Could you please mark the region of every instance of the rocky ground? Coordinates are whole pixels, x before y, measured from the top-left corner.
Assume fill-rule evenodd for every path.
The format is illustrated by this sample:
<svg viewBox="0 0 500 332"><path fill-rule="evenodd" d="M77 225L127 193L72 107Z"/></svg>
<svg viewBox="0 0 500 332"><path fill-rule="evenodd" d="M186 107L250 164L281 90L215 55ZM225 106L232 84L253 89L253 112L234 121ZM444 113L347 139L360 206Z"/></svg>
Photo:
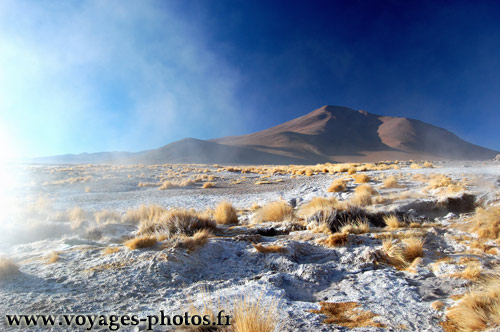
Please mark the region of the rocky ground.
<svg viewBox="0 0 500 332"><path fill-rule="evenodd" d="M499 203L500 164L496 162L436 162L432 163L389 162L376 164L348 164L344 165L232 167L213 165L101 166L83 165L19 165L12 173L16 185L9 189L9 204L4 204L5 213L1 221L1 253L19 267L18 272L0 274L0 314L66 313L151 315L163 310L170 313L223 309L232 313L241 301L257 302L260 317L270 317L276 331L440 331L461 330L448 313L459 304L465 293L487 276L495 274L499 258L499 242L471 229L479 208L487 209ZM199 219L217 219L215 208L222 200L231 203L237 214L237 222L219 222L203 240L194 240L194 233L171 235L156 231L154 242L136 249L124 244L144 235L145 224L159 222L152 216L135 219L130 216L142 206L156 205L166 213L173 208L194 209L189 212ZM495 329L495 321L489 317L481 329ZM120 331L145 330L145 325L133 328L123 326ZM336 189L330 185L336 180L345 186ZM278 201L270 213L265 207ZM2 330L19 330L3 325ZM52 329L30 328L34 331Z"/></svg>

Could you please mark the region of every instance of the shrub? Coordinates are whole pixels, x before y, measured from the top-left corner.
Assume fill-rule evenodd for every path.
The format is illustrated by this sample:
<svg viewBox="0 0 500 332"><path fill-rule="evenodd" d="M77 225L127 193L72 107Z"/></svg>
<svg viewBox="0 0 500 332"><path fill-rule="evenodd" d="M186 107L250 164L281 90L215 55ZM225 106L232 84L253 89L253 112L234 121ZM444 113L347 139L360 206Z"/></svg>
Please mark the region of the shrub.
<svg viewBox="0 0 500 332"><path fill-rule="evenodd" d="M275 201L266 204L256 211L253 219L254 222L277 221L291 220L294 216L293 209L290 205L283 201Z"/></svg>
<svg viewBox="0 0 500 332"><path fill-rule="evenodd" d="M232 204L226 201L224 201L219 203L215 209L214 213L214 217L215 221L219 224L234 224L238 223L238 217L236 209L232 206Z"/></svg>

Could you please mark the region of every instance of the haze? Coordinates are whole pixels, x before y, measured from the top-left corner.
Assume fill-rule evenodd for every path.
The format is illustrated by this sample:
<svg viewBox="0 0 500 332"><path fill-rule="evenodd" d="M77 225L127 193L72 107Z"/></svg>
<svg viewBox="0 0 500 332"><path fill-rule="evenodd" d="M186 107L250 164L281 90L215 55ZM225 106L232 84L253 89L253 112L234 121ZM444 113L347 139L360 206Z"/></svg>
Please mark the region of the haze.
<svg viewBox="0 0 500 332"><path fill-rule="evenodd" d="M500 7L494 1L439 3L428 1L335 1L296 2L236 1L95 1L75 2L7 0L0 2L0 121L2 158L42 156L69 153L105 151L136 151L158 147L185 137L205 139L254 132L284 122L326 104L342 105L383 115L412 117L448 129L470 142L494 149L500 149L497 132L500 79Z"/></svg>

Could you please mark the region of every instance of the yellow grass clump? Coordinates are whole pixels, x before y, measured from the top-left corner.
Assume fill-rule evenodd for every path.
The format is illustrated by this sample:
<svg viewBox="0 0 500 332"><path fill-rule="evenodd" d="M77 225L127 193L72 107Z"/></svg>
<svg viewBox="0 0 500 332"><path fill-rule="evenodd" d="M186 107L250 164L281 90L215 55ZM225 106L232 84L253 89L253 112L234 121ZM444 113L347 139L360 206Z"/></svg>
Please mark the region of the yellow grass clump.
<svg viewBox="0 0 500 332"><path fill-rule="evenodd" d="M336 247L341 246L346 244L348 239L348 233L335 233L330 235L325 239L323 239L319 240L319 243L327 247Z"/></svg>
<svg viewBox="0 0 500 332"><path fill-rule="evenodd" d="M59 253L55 251L54 251L50 253L47 258L47 264L52 264L56 262L60 259Z"/></svg>
<svg viewBox="0 0 500 332"><path fill-rule="evenodd" d="M370 177L368 175L364 174L357 174L353 176L355 183L361 184L362 183L366 183L370 181Z"/></svg>
<svg viewBox="0 0 500 332"><path fill-rule="evenodd" d="M205 182L202 187L204 189L210 188L214 188L216 186L214 182Z"/></svg>
<svg viewBox="0 0 500 332"><path fill-rule="evenodd" d="M156 236L148 235L144 235L146 236L141 236L133 238L125 242L124 245L128 247L130 250L134 250L142 248L146 248L155 246L157 242L157 240Z"/></svg>
<svg viewBox="0 0 500 332"><path fill-rule="evenodd" d="M107 210L103 210L95 213L94 214L95 219L98 224L107 223L119 222L121 219L121 215L115 211Z"/></svg>
<svg viewBox="0 0 500 332"><path fill-rule="evenodd" d="M486 240L487 239L500 240L500 206L491 206L487 208L478 208L475 213L471 221L470 226L470 230L474 232L478 235L480 239Z"/></svg>
<svg viewBox="0 0 500 332"><path fill-rule="evenodd" d="M431 306L431 308L437 311L441 311L444 307L445 305L442 301L436 300L437 301L433 301L430 306Z"/></svg>
<svg viewBox="0 0 500 332"><path fill-rule="evenodd" d="M353 205L360 206L364 206L371 205L373 202L374 196L378 194L376 190L371 186L368 184L361 184L355 188L355 191L353 196L350 201Z"/></svg>
<svg viewBox="0 0 500 332"><path fill-rule="evenodd" d="M339 204L337 200L333 197L329 198L321 197L314 197L308 203L304 204L298 209L297 214L300 217L306 219L310 216L322 210L328 210L336 208Z"/></svg>
<svg viewBox="0 0 500 332"><path fill-rule="evenodd" d="M369 233L370 231L370 227L368 221L358 219L358 220L346 224L341 227L340 230L341 233L354 234L358 234Z"/></svg>
<svg viewBox="0 0 500 332"><path fill-rule="evenodd" d="M385 178L383 182L383 188L399 188L401 187L398 182L395 176L390 176L386 178Z"/></svg>
<svg viewBox="0 0 500 332"><path fill-rule="evenodd" d="M102 254L105 255L107 255L115 253L121 250L120 249L119 247L106 247L106 248L102 250Z"/></svg>
<svg viewBox="0 0 500 332"><path fill-rule="evenodd" d="M161 234L168 238L176 235L183 234L191 236L196 232L203 229L212 230L216 228L215 222L210 219L204 213L200 213L194 210L178 209L173 209L161 215L158 219L143 219L139 225L138 234L143 235L154 235Z"/></svg>
<svg viewBox="0 0 500 332"><path fill-rule="evenodd" d="M181 187L178 183L175 183L171 181L166 181L162 183L162 185L158 188L161 190L173 189L177 189Z"/></svg>
<svg viewBox="0 0 500 332"><path fill-rule="evenodd" d="M403 239L404 246L405 245L403 253L404 260L409 263L413 263L414 260L420 257L420 258L424 256L424 252L423 249L425 241L426 240L422 237L411 237Z"/></svg>
<svg viewBox="0 0 500 332"><path fill-rule="evenodd" d="M287 203L283 201L275 201L266 204L256 211L253 220L254 222L277 221L282 221L289 220L293 219L294 215L292 206Z"/></svg>
<svg viewBox="0 0 500 332"><path fill-rule="evenodd" d="M269 245L265 246L260 244L253 244L253 246L258 252L265 253L284 253L286 252L286 248L282 246L278 245Z"/></svg>
<svg viewBox="0 0 500 332"><path fill-rule="evenodd" d="M388 215L383 217L383 220L386 225L387 228L390 229L397 229L403 227L403 225L400 221L398 217L395 215Z"/></svg>
<svg viewBox="0 0 500 332"><path fill-rule="evenodd" d="M166 209L158 205L141 205L139 208L130 210L127 211L122 218L122 221L126 223L138 223L145 219L150 221L158 219L162 215L168 211Z"/></svg>
<svg viewBox="0 0 500 332"><path fill-rule="evenodd" d="M452 274L451 277L467 279L468 280L478 280L482 273L482 269L481 264L477 261L469 261L467 265L463 271L455 273Z"/></svg>
<svg viewBox="0 0 500 332"><path fill-rule="evenodd" d="M274 332L277 328L278 316L278 300L272 300L271 303L263 303L261 297L257 300L253 300L248 297L244 297L236 301L233 310L233 324L231 328L233 332Z"/></svg>
<svg viewBox="0 0 500 332"><path fill-rule="evenodd" d="M500 326L500 276L497 271L494 275L491 275L480 282L467 293L463 295L458 303L448 309L446 313L446 320L440 324L445 332L451 332L455 331L459 332L480 331L487 329L489 327L496 327Z"/></svg>
<svg viewBox="0 0 500 332"><path fill-rule="evenodd" d="M421 237L411 237L403 239L402 241L396 241L390 238L383 240L382 245L382 260L386 263L391 265L400 270L402 270L411 267L413 263L424 255L423 247L425 242L425 239Z"/></svg>
<svg viewBox="0 0 500 332"><path fill-rule="evenodd" d="M337 303L331 302L320 302L320 310L312 310L309 312L326 315L326 319L322 323L329 324L333 324L343 326L348 328L371 327L385 328L385 325L372 320L379 315L372 312L360 309L360 304L355 302L341 302Z"/></svg>
<svg viewBox="0 0 500 332"><path fill-rule="evenodd" d="M238 222L238 217L236 209L233 207L231 203L226 201L221 201L217 206L214 211L214 217L215 221L219 224L237 224Z"/></svg>
<svg viewBox="0 0 500 332"><path fill-rule="evenodd" d="M210 231L206 229L201 229L203 230L196 231L192 236L180 235L178 239L178 245L181 247L186 249L191 252L205 245L208 241L208 240L211 236L212 235Z"/></svg>
<svg viewBox="0 0 500 332"><path fill-rule="evenodd" d="M327 190L329 192L344 192L346 189L347 188L346 184L346 180L342 179L338 178L340 179L335 179L331 184Z"/></svg>
<svg viewBox="0 0 500 332"><path fill-rule="evenodd" d="M17 264L13 261L11 259L0 257L0 280L5 279L18 273L19 272L19 268Z"/></svg>

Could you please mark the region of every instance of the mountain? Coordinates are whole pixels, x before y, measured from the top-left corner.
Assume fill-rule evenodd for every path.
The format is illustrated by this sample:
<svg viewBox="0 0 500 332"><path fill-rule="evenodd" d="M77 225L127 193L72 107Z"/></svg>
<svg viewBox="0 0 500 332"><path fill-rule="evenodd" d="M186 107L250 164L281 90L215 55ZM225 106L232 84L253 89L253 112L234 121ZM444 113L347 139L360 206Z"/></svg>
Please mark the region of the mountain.
<svg viewBox="0 0 500 332"><path fill-rule="evenodd" d="M133 153L119 152L84 154L36 158L34 162L57 163L143 163L150 164L173 163L265 164L310 164L328 162L344 162L348 161L361 162L388 160L425 160L455 159L460 160L481 160L494 158L499 152L466 142L447 130L417 120L401 117L382 116L338 106L324 106L305 115L268 129L247 135L231 136L208 140L189 138L174 142L157 149Z"/></svg>

